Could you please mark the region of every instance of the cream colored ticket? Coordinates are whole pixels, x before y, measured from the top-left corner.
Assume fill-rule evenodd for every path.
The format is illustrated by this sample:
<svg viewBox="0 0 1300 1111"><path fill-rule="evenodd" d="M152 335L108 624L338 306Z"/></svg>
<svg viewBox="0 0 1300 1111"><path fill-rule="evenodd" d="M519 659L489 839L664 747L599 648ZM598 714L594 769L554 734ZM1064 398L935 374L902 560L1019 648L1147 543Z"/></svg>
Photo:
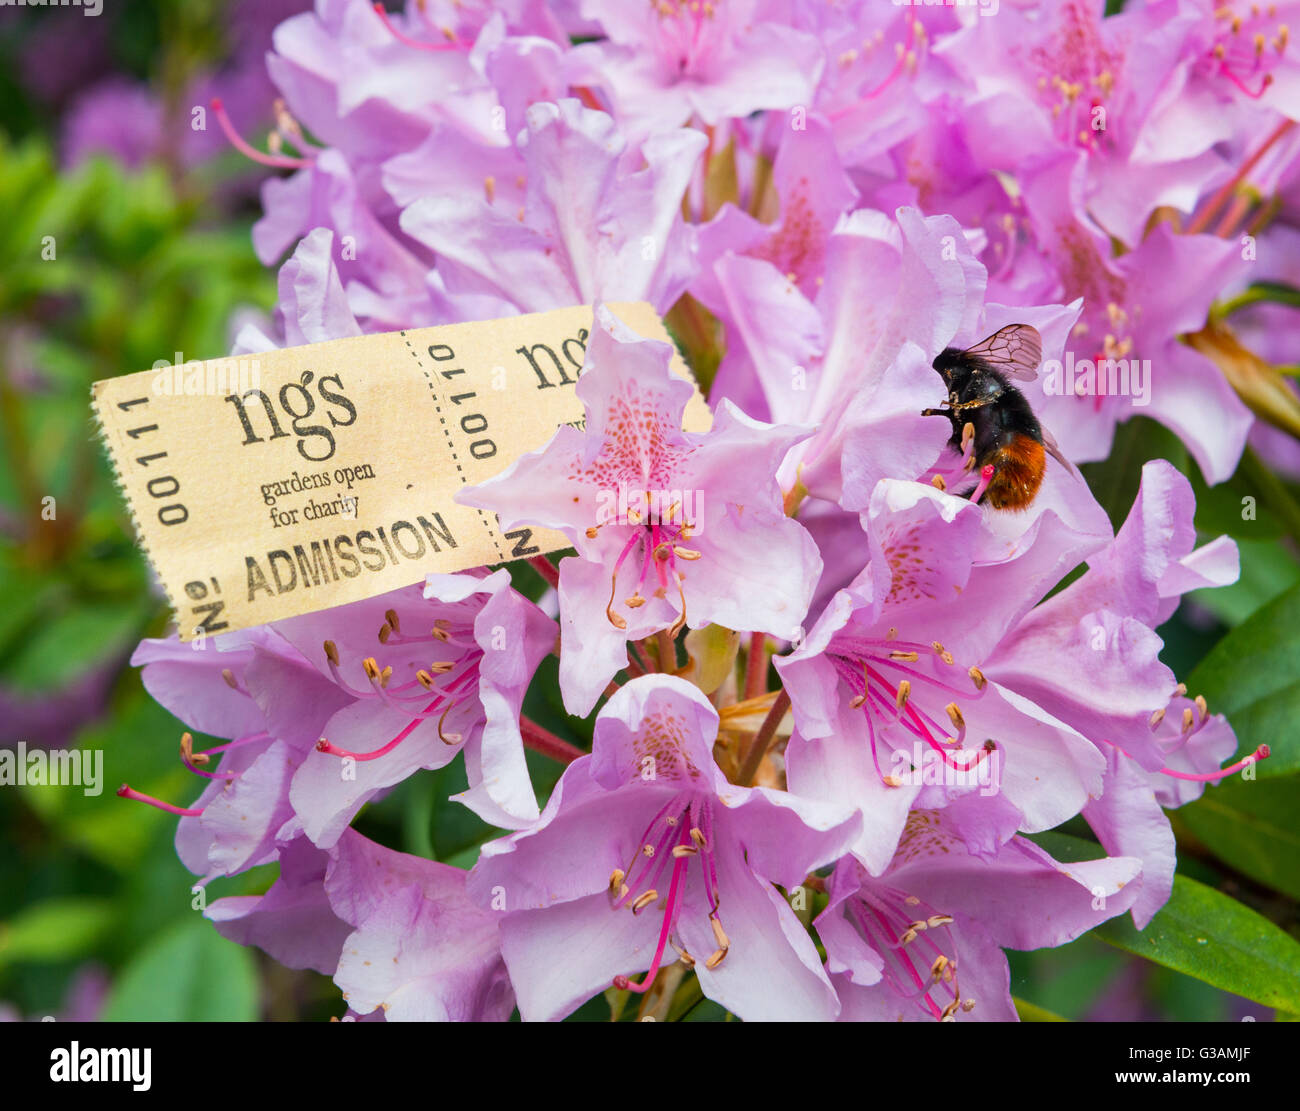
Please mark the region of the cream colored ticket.
<svg viewBox="0 0 1300 1111"><path fill-rule="evenodd" d="M561 533L525 528L502 532L494 515L452 501L456 491L498 474L520 455L543 446L563 423L580 425L585 414L574 390L593 320L589 305L537 314L365 336L138 373L95 383L92 402L141 542L171 600L182 640L215 634L356 601L420 581L429 572L450 572L532 556L569 546ZM670 339L649 303L609 305L630 328L647 338ZM686 427L700 432L710 426L709 410L698 390L687 410ZM679 354L673 369L691 377Z"/></svg>

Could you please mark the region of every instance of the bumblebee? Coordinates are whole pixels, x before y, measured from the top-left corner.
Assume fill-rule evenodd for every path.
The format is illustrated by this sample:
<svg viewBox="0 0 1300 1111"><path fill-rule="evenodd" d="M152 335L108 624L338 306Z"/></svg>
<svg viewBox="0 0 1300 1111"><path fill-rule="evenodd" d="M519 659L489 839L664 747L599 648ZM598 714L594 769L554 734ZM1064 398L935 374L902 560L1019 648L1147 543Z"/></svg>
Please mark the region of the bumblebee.
<svg viewBox="0 0 1300 1111"><path fill-rule="evenodd" d="M1025 509L1031 504L1042 483L1048 453L1073 472L1051 436L1041 425L1024 395L1010 380L1034 381L1041 356L1041 336L1032 325L1014 324L1004 327L969 349L945 348L931 364L943 378L949 392L946 408L924 410L922 414L948 416L954 429L949 445L964 455L967 424L973 428L972 450L973 468L982 471L991 464L993 477L972 491L977 500L999 509Z"/></svg>

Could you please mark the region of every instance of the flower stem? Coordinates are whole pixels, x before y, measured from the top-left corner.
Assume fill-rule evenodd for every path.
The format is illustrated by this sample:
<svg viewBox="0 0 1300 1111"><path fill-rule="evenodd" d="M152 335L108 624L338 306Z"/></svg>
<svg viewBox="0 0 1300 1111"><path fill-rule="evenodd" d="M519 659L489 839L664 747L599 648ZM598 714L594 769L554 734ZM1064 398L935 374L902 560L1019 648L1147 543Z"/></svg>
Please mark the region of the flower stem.
<svg viewBox="0 0 1300 1111"><path fill-rule="evenodd" d="M655 670L652 666L640 643L634 641L630 642L631 656L629 663L639 668L639 675L645 675Z"/></svg>
<svg viewBox="0 0 1300 1111"><path fill-rule="evenodd" d="M1258 149L1242 165L1229 181L1213 196L1204 209L1187 228L1187 234L1197 234L1205 231L1224 205L1232 198L1239 185L1254 168L1267 151L1295 125L1295 121L1288 119L1281 122Z"/></svg>
<svg viewBox="0 0 1300 1111"><path fill-rule="evenodd" d="M656 634L656 643L659 667L660 672L669 674L675 671L677 665L675 641L666 629L661 629Z"/></svg>
<svg viewBox="0 0 1300 1111"><path fill-rule="evenodd" d="M558 589L559 581L559 571L545 555L537 555L529 558L528 562L552 588Z"/></svg>
<svg viewBox="0 0 1300 1111"><path fill-rule="evenodd" d="M739 770L738 781L743 787L752 785L766 753L775 735L778 726L790 707L790 699L786 690L782 687L762 724L753 739Z"/></svg>
<svg viewBox="0 0 1300 1111"><path fill-rule="evenodd" d="M567 764L586 754L583 750L564 740L527 718L520 715L520 729L525 747L530 748L561 763Z"/></svg>
<svg viewBox="0 0 1300 1111"><path fill-rule="evenodd" d="M747 700L758 697L765 691L767 673L766 634L754 631L751 635L747 657L743 698Z"/></svg>

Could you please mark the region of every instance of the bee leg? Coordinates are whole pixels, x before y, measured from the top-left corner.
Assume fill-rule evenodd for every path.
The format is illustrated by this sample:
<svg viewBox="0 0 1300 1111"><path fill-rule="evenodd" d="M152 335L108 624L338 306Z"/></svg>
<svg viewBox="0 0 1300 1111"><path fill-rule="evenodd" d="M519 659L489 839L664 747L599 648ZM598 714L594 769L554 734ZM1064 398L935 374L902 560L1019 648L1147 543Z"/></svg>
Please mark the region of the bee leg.
<svg viewBox="0 0 1300 1111"><path fill-rule="evenodd" d="M960 412L971 409L984 407L993 403L994 398L986 398L963 402L958 403L952 406L952 411L956 412Z"/></svg>
<svg viewBox="0 0 1300 1111"><path fill-rule="evenodd" d="M922 411L921 415L934 415L947 416L951 413L949 409L928 408Z"/></svg>

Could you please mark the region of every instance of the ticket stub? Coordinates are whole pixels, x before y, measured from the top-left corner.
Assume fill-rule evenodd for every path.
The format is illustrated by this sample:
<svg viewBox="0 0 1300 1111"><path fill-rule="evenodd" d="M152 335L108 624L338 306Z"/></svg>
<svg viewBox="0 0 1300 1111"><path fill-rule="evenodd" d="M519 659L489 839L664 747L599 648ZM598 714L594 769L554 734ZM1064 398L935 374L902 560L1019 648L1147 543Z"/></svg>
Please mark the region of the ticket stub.
<svg viewBox="0 0 1300 1111"><path fill-rule="evenodd" d="M364 336L144 372L94 383L93 406L141 543L168 593L183 641L357 601L422 580L429 572L450 572L532 556L570 546L561 533L525 528L502 532L494 515L453 501L456 491L497 475L520 455L543 446L563 423L582 426L585 411L574 390L593 320L590 305L536 314ZM654 309L647 302L609 305L635 333L671 342ZM712 417L698 389L685 414L687 429L707 431ZM679 354L673 370L691 377Z"/></svg>

